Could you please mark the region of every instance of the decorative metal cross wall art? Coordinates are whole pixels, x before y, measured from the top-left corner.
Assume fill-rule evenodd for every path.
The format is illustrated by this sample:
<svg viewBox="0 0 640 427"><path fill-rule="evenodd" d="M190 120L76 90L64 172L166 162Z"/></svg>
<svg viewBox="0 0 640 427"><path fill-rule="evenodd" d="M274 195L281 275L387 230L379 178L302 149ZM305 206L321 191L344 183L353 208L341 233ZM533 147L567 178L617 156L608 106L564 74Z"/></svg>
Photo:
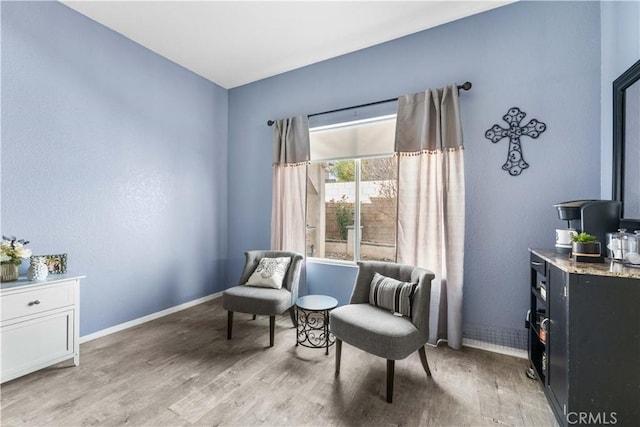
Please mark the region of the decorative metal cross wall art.
<svg viewBox="0 0 640 427"><path fill-rule="evenodd" d="M530 165L524 160L520 140L521 136L528 136L534 139L538 138L539 135L546 130L546 125L535 119L530 120L524 127L519 126L526 114L516 107L509 109L507 113L503 118L509 125L509 129L503 129L500 125L496 124L490 129L486 131L485 137L495 143L506 137L509 137L509 150L507 160L502 167L503 170L508 171L511 176L517 176Z"/></svg>

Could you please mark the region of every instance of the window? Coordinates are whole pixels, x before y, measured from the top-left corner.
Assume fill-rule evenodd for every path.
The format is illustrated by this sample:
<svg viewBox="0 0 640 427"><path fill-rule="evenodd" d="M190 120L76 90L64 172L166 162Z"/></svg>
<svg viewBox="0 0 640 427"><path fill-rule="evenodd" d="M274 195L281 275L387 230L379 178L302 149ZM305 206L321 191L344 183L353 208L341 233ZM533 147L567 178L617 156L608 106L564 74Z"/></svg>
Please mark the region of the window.
<svg viewBox="0 0 640 427"><path fill-rule="evenodd" d="M307 256L339 260L366 260L395 261L397 197L397 158L392 154L395 131L395 116L384 117L311 129L311 163L308 168L307 185Z"/></svg>

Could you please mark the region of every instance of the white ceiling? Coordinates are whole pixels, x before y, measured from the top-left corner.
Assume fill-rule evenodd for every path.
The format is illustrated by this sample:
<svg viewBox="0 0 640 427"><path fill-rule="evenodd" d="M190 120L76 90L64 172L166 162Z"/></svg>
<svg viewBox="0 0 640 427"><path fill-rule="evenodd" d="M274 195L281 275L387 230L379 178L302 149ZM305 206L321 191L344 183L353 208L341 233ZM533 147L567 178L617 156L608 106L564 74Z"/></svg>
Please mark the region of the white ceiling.
<svg viewBox="0 0 640 427"><path fill-rule="evenodd" d="M239 1L137 1L61 0L64 4L142 45L227 89L235 87L400 37L513 2L513 0L499 1Z"/></svg>

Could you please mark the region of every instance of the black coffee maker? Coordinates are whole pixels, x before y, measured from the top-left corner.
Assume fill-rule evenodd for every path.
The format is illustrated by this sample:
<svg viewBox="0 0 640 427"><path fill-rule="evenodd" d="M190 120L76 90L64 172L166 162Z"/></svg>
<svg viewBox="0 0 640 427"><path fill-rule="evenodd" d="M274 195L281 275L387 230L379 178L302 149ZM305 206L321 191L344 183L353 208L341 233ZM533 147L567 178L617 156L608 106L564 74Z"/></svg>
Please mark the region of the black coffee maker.
<svg viewBox="0 0 640 427"><path fill-rule="evenodd" d="M578 200L559 203L554 205L557 210L560 219L567 221L569 228L574 228L578 232L584 232L596 236L597 240L601 243L601 255L606 255L606 233L617 231L620 225L621 207L621 202L608 200Z"/></svg>

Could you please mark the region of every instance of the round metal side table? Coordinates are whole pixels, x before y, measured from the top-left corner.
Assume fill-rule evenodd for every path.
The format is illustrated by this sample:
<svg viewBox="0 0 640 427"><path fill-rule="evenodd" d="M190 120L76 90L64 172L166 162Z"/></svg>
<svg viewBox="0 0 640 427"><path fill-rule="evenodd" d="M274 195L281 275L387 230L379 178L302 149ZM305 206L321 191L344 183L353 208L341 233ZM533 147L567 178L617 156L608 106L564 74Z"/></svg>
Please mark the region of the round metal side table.
<svg viewBox="0 0 640 427"><path fill-rule="evenodd" d="M338 305L338 301L333 297L322 295L307 295L297 299L296 304L296 321L297 327L296 342L296 346L300 345L311 348L325 348L325 355L329 353L329 346L334 344L335 338L329 333L329 312Z"/></svg>

